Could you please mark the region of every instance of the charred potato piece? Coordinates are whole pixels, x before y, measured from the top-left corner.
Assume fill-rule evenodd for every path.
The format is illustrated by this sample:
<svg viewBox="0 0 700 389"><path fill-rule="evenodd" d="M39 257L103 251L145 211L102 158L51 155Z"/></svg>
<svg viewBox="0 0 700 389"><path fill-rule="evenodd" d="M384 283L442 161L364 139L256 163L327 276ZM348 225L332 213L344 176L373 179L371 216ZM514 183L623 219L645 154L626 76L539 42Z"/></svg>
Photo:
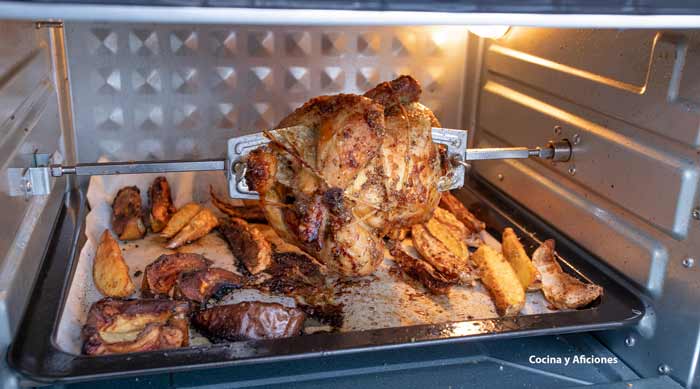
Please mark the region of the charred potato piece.
<svg viewBox="0 0 700 389"><path fill-rule="evenodd" d="M154 232L159 232L164 229L167 224L176 210L173 204L169 185L167 179L161 176L156 178L150 187L148 193L150 205L150 211L149 218L151 230Z"/></svg>
<svg viewBox="0 0 700 389"><path fill-rule="evenodd" d="M481 275L481 281L489 292L500 315L507 316L518 314L525 304L525 292L515 272L509 263L502 254L496 251L484 243L472 254L472 258L479 268Z"/></svg>
<svg viewBox="0 0 700 389"><path fill-rule="evenodd" d="M112 207L113 211L112 224L114 231L118 236L120 240L133 240L142 238L147 231L142 219L142 206L140 190L135 186L121 188L118 192L113 202Z"/></svg>
<svg viewBox="0 0 700 389"><path fill-rule="evenodd" d="M182 246L198 239L206 235L219 224L218 219L209 209L204 208L198 213L178 232L176 236L171 239L166 246L166 248L173 249Z"/></svg>
<svg viewBox="0 0 700 389"><path fill-rule="evenodd" d="M188 273L181 273L178 278L174 295L175 297L189 300L197 303L202 304L211 298L216 296L224 290L239 288L243 285L244 281L243 277L229 271L218 268L210 268Z"/></svg>
<svg viewBox="0 0 700 389"><path fill-rule="evenodd" d="M554 256L554 251L555 245L554 240L550 239L544 242L533 254L533 262L540 273L542 278L542 290L545 297L556 309L575 309L587 306L603 294L603 288L597 285L585 283L574 277L564 272Z"/></svg>
<svg viewBox="0 0 700 389"><path fill-rule="evenodd" d="M135 286L130 277L129 269L122 255L121 249L109 230L105 230L101 236L93 263L93 278L95 286L102 295L109 297L127 297L134 292Z"/></svg>
<svg viewBox="0 0 700 389"><path fill-rule="evenodd" d="M89 355L100 355L154 350L187 346L189 339L187 319L190 309L189 303L182 301L176 301L160 299L129 300L105 298L93 304L89 311L86 323L82 330L82 336L84 340L83 353Z"/></svg>
<svg viewBox="0 0 700 389"><path fill-rule="evenodd" d="M458 257L454 254L439 240L432 235L424 225L414 225L412 228L412 238L414 246L423 259L431 265L438 271L445 276L449 278L459 277L460 283L471 284L474 278L469 265L466 259Z"/></svg>
<svg viewBox="0 0 700 389"><path fill-rule="evenodd" d="M240 218L252 223L266 223L267 221L258 201L251 202L249 201L243 200L244 206L237 206L230 203L217 197L210 186L210 196L215 207L225 214L231 217Z"/></svg>
<svg viewBox="0 0 700 389"><path fill-rule="evenodd" d="M229 341L235 341L251 339L269 339L289 337L299 334L306 315L299 308L289 308L277 303L249 302L243 302L237 304L218 306L196 312L192 317L192 322L195 327L212 341L217 342L224 340Z"/></svg>
<svg viewBox="0 0 700 389"><path fill-rule="evenodd" d="M222 222L219 229L226 239L234 255L245 267L251 274L257 274L264 270L270 265L272 252L270 244L259 230L253 226L249 225L245 220L238 218L231 218Z"/></svg>
<svg viewBox="0 0 700 389"><path fill-rule="evenodd" d="M525 290L536 290L542 285L538 282L539 274L514 231L510 228L505 228L502 235L502 249L504 257L508 260L516 273L520 282Z"/></svg>
<svg viewBox="0 0 700 389"><path fill-rule="evenodd" d="M145 268L141 290L142 294L147 297L154 296L168 296L175 285L180 274L190 272L206 269L209 265L210 261L200 254L189 253L162 254L157 260L150 264Z"/></svg>
<svg viewBox="0 0 700 389"><path fill-rule="evenodd" d="M485 229L485 224L474 216L462 203L462 202L449 192L444 192L442 195L439 206L447 210L456 216L456 218L460 221L472 231L475 232L479 232Z"/></svg>
<svg viewBox="0 0 700 389"><path fill-rule="evenodd" d="M201 211L202 207L195 203L187 203L174 213L163 230L161 231L160 236L164 238L171 238L184 228L191 219Z"/></svg>
<svg viewBox="0 0 700 389"><path fill-rule="evenodd" d="M410 277L418 281L431 293L437 295L443 295L448 293L450 287L458 283L459 279L456 277L451 278L442 274L426 261L413 257L401 249L400 243L394 242L390 242L388 246L390 247L390 252L400 269Z"/></svg>

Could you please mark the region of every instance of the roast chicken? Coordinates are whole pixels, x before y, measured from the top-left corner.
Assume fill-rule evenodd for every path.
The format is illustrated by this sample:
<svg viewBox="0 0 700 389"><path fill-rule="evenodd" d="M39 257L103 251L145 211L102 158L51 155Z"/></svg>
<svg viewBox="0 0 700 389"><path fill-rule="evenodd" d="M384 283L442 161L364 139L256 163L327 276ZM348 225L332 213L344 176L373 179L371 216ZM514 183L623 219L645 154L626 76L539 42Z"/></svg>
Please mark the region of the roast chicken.
<svg viewBox="0 0 700 389"><path fill-rule="evenodd" d="M384 246L382 238L391 232L428 221L439 202L438 180L444 173L444 152L432 142L431 127L440 125L433 113L418 102L422 91L416 80L409 76L402 76L392 81L380 84L363 95L341 94L314 98L282 120L274 131L264 132L272 142L248 154L246 179L248 186L260 193L261 206L269 223L283 239L298 246L321 262L331 271L343 276L357 276L371 274L383 260Z"/></svg>

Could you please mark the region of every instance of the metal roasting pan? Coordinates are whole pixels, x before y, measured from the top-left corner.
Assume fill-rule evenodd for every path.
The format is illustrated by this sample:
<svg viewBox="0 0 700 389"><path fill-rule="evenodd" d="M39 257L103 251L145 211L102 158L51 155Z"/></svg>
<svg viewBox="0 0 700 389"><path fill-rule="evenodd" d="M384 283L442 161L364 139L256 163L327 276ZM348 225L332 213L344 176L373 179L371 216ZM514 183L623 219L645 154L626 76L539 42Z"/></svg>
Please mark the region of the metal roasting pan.
<svg viewBox="0 0 700 389"><path fill-rule="evenodd" d="M275 340L250 341L108 356L88 356L71 354L61 350L55 342L57 326L85 236L83 231L87 207L84 194L78 190L67 193L30 300L17 334L7 356L9 365L29 381L38 383L71 382L220 367L316 357L331 358L335 355L454 342L472 342L480 340L558 334L620 328L634 325L644 316L645 307L640 297L610 275L594 258L571 241L476 177L466 187L454 193L484 221L492 235L499 237L504 227L513 227L530 255L543 239L555 238L559 262L566 271L584 280L602 285L605 295L586 309L545 314L475 320L341 333L322 333Z"/></svg>

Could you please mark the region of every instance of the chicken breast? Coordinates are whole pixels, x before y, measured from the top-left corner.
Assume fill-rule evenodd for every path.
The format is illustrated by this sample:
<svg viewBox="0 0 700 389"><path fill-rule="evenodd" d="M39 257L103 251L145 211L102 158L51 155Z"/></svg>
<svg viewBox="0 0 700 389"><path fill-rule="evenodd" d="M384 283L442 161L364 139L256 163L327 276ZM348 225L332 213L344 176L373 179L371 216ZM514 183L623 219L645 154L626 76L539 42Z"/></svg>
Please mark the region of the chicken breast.
<svg viewBox="0 0 700 389"><path fill-rule="evenodd" d="M555 241L552 239L547 240L533 253L532 260L535 266L541 275L542 281L542 290L546 299L557 309L575 309L583 307L591 303L603 294L603 288L597 285L585 283L574 277L564 272L554 256Z"/></svg>
<svg viewBox="0 0 700 389"><path fill-rule="evenodd" d="M439 149L432 141L430 128L438 123L431 111L418 103L421 88L412 77L403 76L391 82L381 84L362 96L345 94L313 98L280 122L277 131L266 133L271 140L270 144L255 150L248 156L246 177L249 187L259 192L265 217L281 238L301 248L324 264L330 271L346 276L370 275L383 259L384 248L382 237L391 231L427 221L439 202L437 181L443 173Z"/></svg>

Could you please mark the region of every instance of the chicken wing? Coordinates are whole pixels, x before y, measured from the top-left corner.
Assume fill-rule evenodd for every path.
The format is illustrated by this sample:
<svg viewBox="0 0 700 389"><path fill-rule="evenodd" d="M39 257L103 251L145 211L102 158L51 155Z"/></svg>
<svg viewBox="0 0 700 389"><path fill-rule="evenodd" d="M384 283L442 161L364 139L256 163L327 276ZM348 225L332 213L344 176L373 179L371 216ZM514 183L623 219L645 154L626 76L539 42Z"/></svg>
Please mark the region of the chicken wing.
<svg viewBox="0 0 700 389"><path fill-rule="evenodd" d="M557 309L576 309L586 306L595 300L603 294L603 288L597 285L585 283L574 277L564 272L554 256L555 242L551 239L544 242L533 254L532 260L537 269L540 273L542 278L542 290L546 299Z"/></svg>

